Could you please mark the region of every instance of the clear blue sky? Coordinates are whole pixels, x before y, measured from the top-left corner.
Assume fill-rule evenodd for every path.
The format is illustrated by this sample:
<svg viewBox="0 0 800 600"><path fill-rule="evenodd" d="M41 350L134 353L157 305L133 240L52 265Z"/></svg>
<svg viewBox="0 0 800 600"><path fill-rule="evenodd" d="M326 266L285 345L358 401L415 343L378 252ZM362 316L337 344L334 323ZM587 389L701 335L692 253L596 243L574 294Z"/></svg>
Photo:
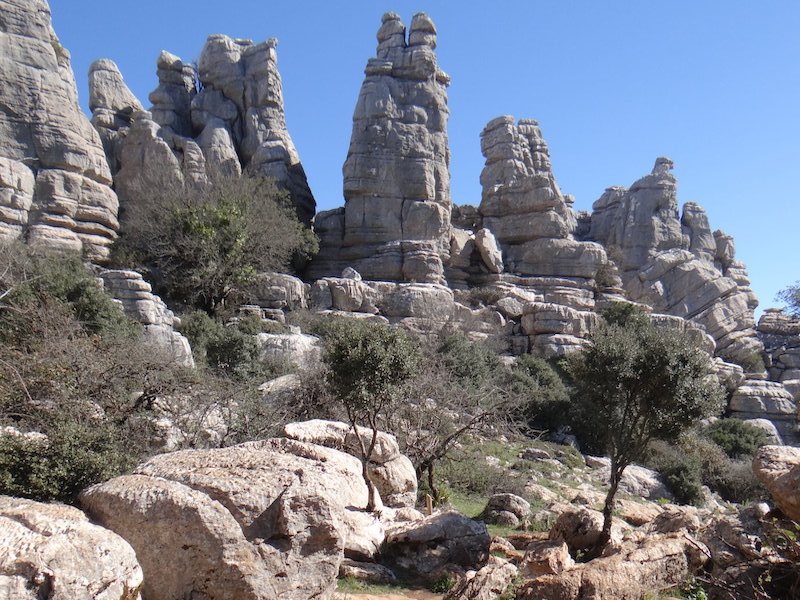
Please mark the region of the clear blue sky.
<svg viewBox="0 0 800 600"><path fill-rule="evenodd" d="M259 40L277 36L289 129L301 156L320 210L343 205L341 171L348 147L352 116L367 59L375 54L375 36L383 11L397 11L408 25L414 12L427 11L439 28L439 65L453 77L449 91L452 194L456 204L480 203L479 177L483 164L478 133L491 118L503 114L538 119L550 147L555 174L564 192L576 195L576 209L587 209L609 185L628 185L651 169L656 156L666 155L675 160L680 202L697 201L707 210L713 229L722 229L735 236L738 258L746 262L762 308L775 305L775 292L800 278L800 4L797 0L674 0L667 2L632 0L510 0L497 2L374 0L267 2L260 0L140 0L134 3L99 0L50 0L56 32L72 54L81 99L86 109L86 74L91 61L103 57L115 59L133 92L148 106L147 95L156 85L155 60L163 48L189 61L197 57L208 34L219 33Z"/></svg>

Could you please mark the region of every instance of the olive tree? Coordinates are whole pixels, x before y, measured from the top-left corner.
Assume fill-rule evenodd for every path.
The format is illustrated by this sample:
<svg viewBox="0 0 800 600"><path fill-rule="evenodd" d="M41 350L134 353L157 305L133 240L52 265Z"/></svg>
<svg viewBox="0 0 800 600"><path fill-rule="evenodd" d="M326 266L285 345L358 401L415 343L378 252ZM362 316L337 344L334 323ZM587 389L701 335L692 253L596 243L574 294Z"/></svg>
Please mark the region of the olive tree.
<svg viewBox="0 0 800 600"><path fill-rule="evenodd" d="M623 473L627 466L643 457L648 444L653 440L674 440L683 431L704 418L722 410L723 390L712 374L709 356L692 344L688 338L679 332L656 327L646 314L636 311L612 310L609 319L598 327L588 347L572 356L568 366L575 388L576 429L588 449L607 453L611 462L609 488L603 509L604 521L602 533L593 553L598 554L610 539L614 501Z"/></svg>
<svg viewBox="0 0 800 600"><path fill-rule="evenodd" d="M384 325L350 320L340 320L327 327L323 356L323 360L328 369L326 380L329 389L342 405L359 446L363 477L368 489L368 502L365 510L372 511L376 508L375 487L370 478L368 468L376 446L380 419L389 412L397 399L404 383L417 373L421 360L421 353L417 341L404 332ZM368 427L372 434L366 440L358 426Z"/></svg>

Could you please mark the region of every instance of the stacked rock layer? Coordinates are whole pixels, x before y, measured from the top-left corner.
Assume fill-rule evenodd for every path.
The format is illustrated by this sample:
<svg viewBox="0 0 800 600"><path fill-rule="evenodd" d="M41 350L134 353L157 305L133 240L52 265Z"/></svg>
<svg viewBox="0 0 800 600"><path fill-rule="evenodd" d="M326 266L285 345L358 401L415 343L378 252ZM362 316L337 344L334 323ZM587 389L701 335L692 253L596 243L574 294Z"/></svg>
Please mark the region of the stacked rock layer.
<svg viewBox="0 0 800 600"><path fill-rule="evenodd" d="M76 87L68 53L61 45L52 28L50 10L45 0L1 0L0 5L0 101L0 238L26 238L29 242L85 252L86 256L97 263L107 261L110 245L117 236L118 199L111 187L111 175L99 136L79 108Z"/></svg>

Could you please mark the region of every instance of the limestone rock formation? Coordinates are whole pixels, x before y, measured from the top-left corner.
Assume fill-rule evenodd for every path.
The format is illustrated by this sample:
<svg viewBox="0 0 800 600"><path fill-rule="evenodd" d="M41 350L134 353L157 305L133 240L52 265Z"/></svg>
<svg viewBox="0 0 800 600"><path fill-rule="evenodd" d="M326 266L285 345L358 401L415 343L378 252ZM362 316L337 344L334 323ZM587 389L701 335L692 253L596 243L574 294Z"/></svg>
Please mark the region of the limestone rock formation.
<svg viewBox="0 0 800 600"><path fill-rule="evenodd" d="M800 449L780 446L765 446L759 449L753 461L753 472L769 492L778 507L788 518L796 521L800 520Z"/></svg>
<svg viewBox="0 0 800 600"><path fill-rule="evenodd" d="M703 326L714 339L717 353L728 361L743 362L764 350L755 333L753 311L757 304L742 264L735 261L733 243L729 236L719 231L712 234L704 211L696 203L687 203L679 216L677 194L677 181L672 173L673 163L667 158L658 158L651 174L638 180L628 189L618 187L610 188L594 203L589 238L604 244L620 269L626 293L632 300L650 305L654 311L692 320Z"/></svg>
<svg viewBox="0 0 800 600"><path fill-rule="evenodd" d="M748 379L733 392L729 404L729 410L732 416L743 419L754 419L765 418L772 422L783 440L788 443L792 443L798 439L798 430L800 423L797 404L787 389L780 383L758 379Z"/></svg>
<svg viewBox="0 0 800 600"><path fill-rule="evenodd" d="M593 278L599 268L606 260L604 251L598 244L574 241L573 236L577 219L571 207L572 199L563 196L552 172L548 149L536 120L523 119L515 124L513 116L502 116L489 122L481 135L481 149L487 161L481 176L483 192L479 209L484 227L492 231L502 247L507 270L522 275Z"/></svg>
<svg viewBox="0 0 800 600"><path fill-rule="evenodd" d="M479 569L484 565L489 557L490 538L484 524L470 519L454 511L433 514L422 520L396 526L387 531L383 555L389 563L407 571L426 576L447 565L457 565L467 569Z"/></svg>
<svg viewBox="0 0 800 600"><path fill-rule="evenodd" d="M145 574L144 597L174 598L201 593L208 599L236 598L306 600L310 598L331 598L342 557L370 558L378 549L384 536L384 525L374 516L357 509L366 505L367 493L358 459L336 450L287 439L270 439L217 450L189 450L156 456L138 467L133 473L87 489L81 494L81 502L92 517L124 538L134 547Z"/></svg>
<svg viewBox="0 0 800 600"><path fill-rule="evenodd" d="M115 533L94 524L79 509L59 504L48 504L0 495L0 597L17 600L37 600L41 598L56 600L136 600L143 581L143 573L133 549L127 542Z"/></svg>
<svg viewBox="0 0 800 600"><path fill-rule="evenodd" d="M447 143L447 87L450 78L438 68L436 53L436 27L424 13L414 15L407 38L405 25L395 13L386 13L377 35L378 43L376 57L369 60L353 118L353 131L348 155L343 168L345 207L318 215L314 223L321 237L320 255L309 271L312 278L337 273L347 266L355 267L365 278L395 281L441 282L443 278L442 260L449 254L451 202L449 176L449 149Z"/></svg>
<svg viewBox="0 0 800 600"><path fill-rule="evenodd" d="M800 319L791 317L779 309L766 309L758 322L758 331L765 348L769 376L772 381L780 381L792 393L796 401L800 401Z"/></svg>
<svg viewBox="0 0 800 600"><path fill-rule="evenodd" d="M445 596L444 600L493 600L499 597L507 589L518 573L517 567L511 563L492 557L487 565L476 571L468 571L465 577L457 583L453 589Z"/></svg>
<svg viewBox="0 0 800 600"><path fill-rule="evenodd" d="M91 261L101 262L107 261L110 245L116 237L118 200L111 188L111 175L99 136L81 111L68 51L62 47L52 27L50 8L45 0L3 0L0 4L0 46L3 50L0 60L0 238L24 238L30 243L40 243L59 248L83 251Z"/></svg>
<svg viewBox="0 0 800 600"><path fill-rule="evenodd" d="M100 272L100 277L111 296L121 303L123 309L128 316L143 326L146 339L162 350L178 365L193 367L194 361L188 339L174 330L180 323L159 296L153 294L150 284L143 280L141 274L132 271L116 270L104 270Z"/></svg>
<svg viewBox="0 0 800 600"><path fill-rule="evenodd" d="M101 133L115 174L114 182L123 200L135 201L137 194L154 192L168 185L204 185L215 176L239 176L245 170L272 178L290 194L301 220L309 223L315 213L315 205L299 156L286 127L281 78L277 68L276 39L257 44L249 40L233 39L223 35L213 35L208 38L198 61L198 71L169 52L163 51L157 59L158 86L150 95L152 110L146 112L125 86L117 67L109 60L97 61L90 72L90 96L96 100L92 105L93 122Z"/></svg>
<svg viewBox="0 0 800 600"><path fill-rule="evenodd" d="M415 506L418 484L415 470L410 460L401 454L395 436L384 432L378 432L376 443L368 468L373 483L387 506L399 508ZM341 450L360 459L360 444L350 425L340 422L317 420L287 424L284 428L284 434L288 438ZM358 435L365 440L370 440L373 430L358 426Z"/></svg>
<svg viewBox="0 0 800 600"><path fill-rule="evenodd" d="M485 522L498 524L509 527L517 527L531 516L531 507L529 502L523 498L514 494L508 493L499 493L491 496L486 506L482 512L481 517Z"/></svg>

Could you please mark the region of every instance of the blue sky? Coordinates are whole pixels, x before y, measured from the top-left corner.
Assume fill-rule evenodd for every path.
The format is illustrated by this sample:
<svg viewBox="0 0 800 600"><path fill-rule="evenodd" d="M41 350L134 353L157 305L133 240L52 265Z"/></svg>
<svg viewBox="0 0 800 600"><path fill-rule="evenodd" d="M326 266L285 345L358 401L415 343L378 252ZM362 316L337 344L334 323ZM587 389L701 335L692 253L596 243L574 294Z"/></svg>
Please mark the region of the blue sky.
<svg viewBox="0 0 800 600"><path fill-rule="evenodd" d="M148 106L147 94L156 87L155 60L163 48L189 61L197 57L208 34L219 33L258 40L277 37L289 129L301 156L320 210L343 205L341 171L349 143L352 116L367 59L375 54L375 35L383 12L393 9L409 24L414 12L427 11L439 29L439 63L453 77L449 91L452 197L457 204L480 203L479 176L483 165L478 134L490 119L501 114L537 119L549 144L554 170L563 191L576 196L576 210L588 210L608 185L629 185L650 170L657 155L675 160L680 202L697 201L707 210L713 229L722 229L735 236L738 258L746 262L762 308L775 305L775 292L800 278L800 28L800 1L676 0L669 2L598 0L509 0L496 2L376 0L265 2L261 0L140 0L136 3L101 0L50 0L56 32L72 54L81 99L86 110L86 74L92 60L105 57L115 59L133 92Z"/></svg>

